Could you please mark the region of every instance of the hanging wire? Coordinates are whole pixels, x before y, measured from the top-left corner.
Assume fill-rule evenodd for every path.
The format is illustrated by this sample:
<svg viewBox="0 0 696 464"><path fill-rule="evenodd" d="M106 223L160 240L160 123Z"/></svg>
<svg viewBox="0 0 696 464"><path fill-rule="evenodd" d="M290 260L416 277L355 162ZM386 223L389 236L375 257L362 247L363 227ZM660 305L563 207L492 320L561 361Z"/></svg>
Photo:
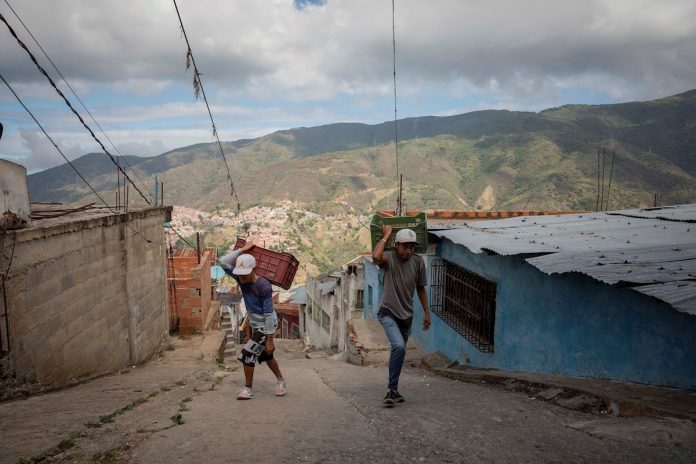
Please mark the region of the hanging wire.
<svg viewBox="0 0 696 464"><path fill-rule="evenodd" d="M197 247L193 245L184 237L173 227L169 228L178 236L188 245L192 248L195 249L197 249Z"/></svg>
<svg viewBox="0 0 696 464"><path fill-rule="evenodd" d="M13 230L13 240L11 252L9 258L8 264L6 270L2 274L2 286L3 292L5 287L5 281L9 274L11 268L15 250L17 239L17 232ZM2 233L3 241L3 247L4 245L4 238L8 232L4 229L1 229ZM4 248L3 251L4 254Z"/></svg>
<svg viewBox="0 0 696 464"><path fill-rule="evenodd" d="M129 168L139 181L144 190L148 190L143 181L134 169L128 162L108 136L104 130L68 82L67 80L47 53L43 48L36 38L9 3L8 0L4 0L4 1L13 13L17 19L22 25L51 64L66 85L96 125L126 165Z"/></svg>
<svg viewBox="0 0 696 464"><path fill-rule="evenodd" d="M396 52L395 29L395 0L392 0L392 23L393 55L393 77L394 99L394 131L395 135L394 140L396 167L396 179L398 192L397 205L397 215L401 214L402 201L401 197L402 193L400 181L399 161L398 152L398 135L397 112L397 97L396 74Z"/></svg>
<svg viewBox="0 0 696 464"><path fill-rule="evenodd" d="M606 200L606 205L604 209L606 211L610 210L609 209L609 198L612 180L616 150L614 149L612 154L611 165L608 184Z"/></svg>
<svg viewBox="0 0 696 464"><path fill-rule="evenodd" d="M132 180L125 171L118 163L114 157L106 148L102 142L97 137L89 126L85 122L78 112L74 108L67 98L57 86L53 80L42 66L38 62L36 58L24 43L17 35L13 28L9 24L2 13L0 13L0 20L5 23L11 34L16 40L20 46L24 49L40 72L48 79L51 85L61 97L69 108L75 115L86 129L88 130L92 137L99 145L106 155L107 154L111 160L118 169L146 202L147 204L151 204L149 200Z"/></svg>
<svg viewBox="0 0 696 464"><path fill-rule="evenodd" d="M217 130L214 120L201 79L201 74L198 69L193 54L183 23L176 1L173 1L183 36L187 45L186 66L187 71L192 65L194 70L193 85L195 98L198 99L201 94L205 103L212 125L212 133L216 140L227 171L227 178L230 184L231 191L231 195L234 199L236 203L236 213L242 217L243 222L246 222L241 211L241 206L239 200L232 178L229 167Z"/></svg>
<svg viewBox="0 0 696 464"><path fill-rule="evenodd" d="M104 204L112 212L120 217L121 213L110 206L108 204L102 197L89 183L62 151L34 115L28 108L10 85L0 73L0 80L2 80L12 93L21 105L27 112L39 127L60 154L75 172ZM123 223L137 235L144 239L147 243L162 244L161 242L155 242L147 238L140 232L134 228L123 219Z"/></svg>

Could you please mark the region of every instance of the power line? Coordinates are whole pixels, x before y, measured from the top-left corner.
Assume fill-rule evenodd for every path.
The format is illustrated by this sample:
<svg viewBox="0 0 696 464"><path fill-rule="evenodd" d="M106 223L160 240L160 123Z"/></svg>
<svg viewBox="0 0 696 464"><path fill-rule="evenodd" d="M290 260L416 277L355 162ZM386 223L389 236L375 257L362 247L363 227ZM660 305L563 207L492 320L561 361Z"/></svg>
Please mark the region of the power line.
<svg viewBox="0 0 696 464"><path fill-rule="evenodd" d="M76 173L94 193L105 205L111 212L120 216L120 213L108 205L108 204L90 184L65 155L34 115L28 108L10 85L0 73L0 80L2 80L18 101L31 117L60 154ZM130 225L124 220L122 222L136 234L142 238L148 243L162 244L159 242L155 242L149 239Z"/></svg>
<svg viewBox="0 0 696 464"><path fill-rule="evenodd" d="M402 199L402 191L399 168L398 147L398 134L397 111L397 97L396 74L396 52L395 29L395 0L392 0L392 23L393 55L393 77L394 99L394 124L395 140L394 144L395 148L396 172L396 178L398 190L397 209L397 215L401 215Z"/></svg>
<svg viewBox="0 0 696 464"><path fill-rule="evenodd" d="M609 179L607 193L605 210L606 212L609 208L609 197L612 180L614 164L616 150L614 148L612 155L611 165Z"/></svg>
<svg viewBox="0 0 696 464"><path fill-rule="evenodd" d="M26 51L35 65L39 70L49 81L51 85L62 98L66 104L79 120L86 129L88 130L92 137L99 145L117 167L118 169L138 192L148 205L150 202L147 198L110 153L103 144L96 136L90 127L85 122L82 118L45 70L38 62L36 58L21 40L2 14L0 12L0 20L5 23L11 34L22 48Z"/></svg>
<svg viewBox="0 0 696 464"><path fill-rule="evenodd" d="M188 70L192 64L194 71L193 86L196 99L202 94L211 122L213 135L215 137L227 171L227 177L230 183L231 193L236 202L237 215L241 213L241 208L240 204L230 171L221 142L219 138L214 120L205 92L202 82L200 78L201 74L198 69L191 48L176 1L173 1L183 36L187 45L187 54L186 69ZM242 221L244 219L242 214Z"/></svg>
<svg viewBox="0 0 696 464"><path fill-rule="evenodd" d="M187 244L192 248L195 249L197 249L197 247L193 245L175 229L174 228L174 227L169 228Z"/></svg>
<svg viewBox="0 0 696 464"><path fill-rule="evenodd" d="M148 190L145 184L133 167L129 164L124 156L118 149L108 136L104 130L68 82L67 80L33 34L15 11L7 0L4 1L18 20L22 25L51 64L75 97L80 103L85 111L86 111L108 141L124 162L137 178L144 190Z"/></svg>

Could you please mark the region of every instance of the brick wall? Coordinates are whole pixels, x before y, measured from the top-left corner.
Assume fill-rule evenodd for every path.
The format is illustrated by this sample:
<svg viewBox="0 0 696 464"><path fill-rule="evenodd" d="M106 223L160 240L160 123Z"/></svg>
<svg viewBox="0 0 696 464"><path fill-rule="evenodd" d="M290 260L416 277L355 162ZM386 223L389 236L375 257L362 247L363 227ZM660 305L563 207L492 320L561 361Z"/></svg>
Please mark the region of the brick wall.
<svg viewBox="0 0 696 464"><path fill-rule="evenodd" d="M178 332L182 334L201 333L210 309L211 299L211 268L216 258L216 250L212 248L205 248L202 252L199 264L196 250L188 249L175 249L169 261L168 272L170 298L169 311L170 329L176 328L178 321Z"/></svg>
<svg viewBox="0 0 696 464"><path fill-rule="evenodd" d="M171 207L155 207L124 214L131 229L116 215L57 221L6 234L2 239L3 251L15 250L6 282L6 292L10 347L9 354L1 360L2 366L22 380L58 384L74 379L112 372L147 360L157 349L167 330L165 249L162 224L171 217ZM0 257L2 269L8 268L8 258ZM132 229L147 237L152 243L135 234Z"/></svg>

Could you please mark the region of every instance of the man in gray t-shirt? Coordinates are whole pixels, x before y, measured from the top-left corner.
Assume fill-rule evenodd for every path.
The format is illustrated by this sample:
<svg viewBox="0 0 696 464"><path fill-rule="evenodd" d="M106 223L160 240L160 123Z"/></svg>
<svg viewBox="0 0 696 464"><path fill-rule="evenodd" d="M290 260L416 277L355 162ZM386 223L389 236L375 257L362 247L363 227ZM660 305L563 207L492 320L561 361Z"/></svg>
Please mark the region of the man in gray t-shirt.
<svg viewBox="0 0 696 464"><path fill-rule="evenodd" d="M385 405L390 407L399 402L403 402L404 398L398 391L398 384L406 350L406 344L410 335L413 315L413 295L416 290L424 312L423 319L423 330L429 330L430 318L426 292L427 278L424 263L420 256L413 256L418 241L415 232L409 229L402 229L396 234L394 250L385 252L384 248L392 232L392 227L386 224L383 228L382 238L377 242L372 254L373 261L384 271L384 290L378 314L379 320L391 345L389 364L388 392L383 401Z"/></svg>

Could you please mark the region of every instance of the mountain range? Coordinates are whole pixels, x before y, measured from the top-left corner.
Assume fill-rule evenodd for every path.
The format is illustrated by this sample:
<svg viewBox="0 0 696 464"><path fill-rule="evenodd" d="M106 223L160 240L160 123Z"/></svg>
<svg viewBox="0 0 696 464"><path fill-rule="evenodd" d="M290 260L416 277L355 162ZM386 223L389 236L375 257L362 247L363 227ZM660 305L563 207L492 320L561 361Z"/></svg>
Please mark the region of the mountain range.
<svg viewBox="0 0 696 464"><path fill-rule="evenodd" d="M380 124L341 123L279 131L259 138L222 143L241 208L267 206L289 201L301 208L318 212L356 211L363 212L394 208L398 189L399 172L403 177L403 197L406 209L557 210L595 210L600 196L603 208L613 209L652 206L655 193L660 194L663 204L696 203L696 90L652 101L602 105L567 105L536 112L489 110L444 117L428 116L397 120L398 145L394 145L394 121ZM230 193L230 183L217 143L200 143L148 158L133 156L122 157L129 175L145 196L151 194L154 176L164 183L165 203L211 211L237 207ZM81 204L95 200L94 195L66 163L27 177L31 200ZM115 198L116 168L106 155L91 153L72 162L107 202ZM143 202L132 188L129 195L132 203Z"/></svg>

